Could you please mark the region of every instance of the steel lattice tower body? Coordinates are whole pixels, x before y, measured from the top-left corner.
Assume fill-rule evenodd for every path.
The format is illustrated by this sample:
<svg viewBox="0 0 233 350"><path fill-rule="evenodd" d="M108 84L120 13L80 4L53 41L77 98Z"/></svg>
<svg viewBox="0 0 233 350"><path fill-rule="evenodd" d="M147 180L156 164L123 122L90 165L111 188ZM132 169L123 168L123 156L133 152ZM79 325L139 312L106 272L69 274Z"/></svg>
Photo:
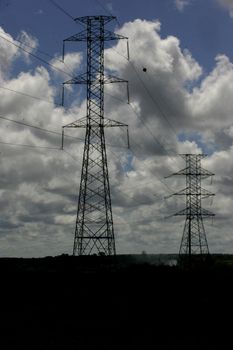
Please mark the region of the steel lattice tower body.
<svg viewBox="0 0 233 350"><path fill-rule="evenodd" d="M178 212L173 216L185 216L186 218L179 253L180 257L188 256L190 258L194 255L198 255L205 256L209 254L209 250L204 226L203 221L203 217L207 217L214 216L214 214L207 210L202 208L202 199L215 195L202 188L201 184L202 180L214 175L201 167L201 160L206 156L202 154L195 155L193 154L185 154L181 157L186 161L186 167L178 172L171 175L172 176L176 175L180 176L181 175L186 176L186 188L172 195L184 195L186 198L186 208Z"/></svg>
<svg viewBox="0 0 233 350"><path fill-rule="evenodd" d="M109 255L115 255L116 251L115 245L113 220L109 180L104 127L128 126L125 124L104 118L104 87L105 83L126 82L125 80L106 75L104 69L104 55L105 41L109 40L128 39L105 29L105 25L116 18L111 16L88 16L75 19L87 27L85 30L63 41L87 41L87 72L64 83L65 84L86 84L87 90L87 113L86 117L63 127L72 128L78 128L82 127L86 129L80 186L73 252L74 255L89 255L95 253Z"/></svg>

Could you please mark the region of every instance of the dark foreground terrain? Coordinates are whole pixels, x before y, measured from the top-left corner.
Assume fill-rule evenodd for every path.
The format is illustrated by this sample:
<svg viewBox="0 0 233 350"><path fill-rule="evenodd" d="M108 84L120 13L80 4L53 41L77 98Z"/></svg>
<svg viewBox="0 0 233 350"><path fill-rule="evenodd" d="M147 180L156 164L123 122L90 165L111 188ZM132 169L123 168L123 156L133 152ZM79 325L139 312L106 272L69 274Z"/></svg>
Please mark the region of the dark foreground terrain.
<svg viewBox="0 0 233 350"><path fill-rule="evenodd" d="M219 259L211 264L190 270L181 269L177 266L157 266L149 261L120 257L116 259L105 257L77 257L61 256L54 258L32 259L0 259L1 284L0 288L1 302L0 349L93 349L176 349L219 349L232 348L233 344L233 275L232 258Z"/></svg>

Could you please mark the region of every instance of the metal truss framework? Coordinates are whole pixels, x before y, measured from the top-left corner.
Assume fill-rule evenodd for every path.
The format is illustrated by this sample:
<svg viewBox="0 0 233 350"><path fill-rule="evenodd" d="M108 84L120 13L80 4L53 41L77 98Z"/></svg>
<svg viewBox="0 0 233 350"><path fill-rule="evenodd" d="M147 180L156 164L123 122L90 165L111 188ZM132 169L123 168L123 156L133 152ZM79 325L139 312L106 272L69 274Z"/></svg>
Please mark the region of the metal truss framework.
<svg viewBox="0 0 233 350"><path fill-rule="evenodd" d="M105 41L113 40L126 39L126 37L113 33L105 29L106 24L115 19L113 16L88 16L75 19L75 21L80 22L87 27L85 30L64 40L64 42L87 42L87 72L66 82L62 85L69 84L86 84L87 88L87 116L63 127L63 136L64 134L64 128L85 128L86 132L80 186L78 202L78 206L73 251L73 255L88 255L93 254L116 255L111 199L108 170L105 140L105 135L104 131L105 127L127 127L128 134L128 125L112 120L104 119L104 85L111 83L127 83L127 81L113 76L106 75L104 71L104 55ZM64 101L64 88L63 90L63 103Z"/></svg>
<svg viewBox="0 0 233 350"><path fill-rule="evenodd" d="M196 155L192 154L184 154L180 156L186 161L186 167L178 172L168 176L186 176L186 188L172 195L177 196L183 195L186 196L186 208L176 213L174 216L185 216L186 218L179 253L179 257L186 256L190 257L198 254L204 256L209 255L209 250L204 226L203 221L203 217L210 217L216 215L211 212L202 208L202 199L214 196L214 194L202 188L201 184L202 180L214 175L214 174L206 170L201 167L201 160L206 157L206 155L200 154Z"/></svg>

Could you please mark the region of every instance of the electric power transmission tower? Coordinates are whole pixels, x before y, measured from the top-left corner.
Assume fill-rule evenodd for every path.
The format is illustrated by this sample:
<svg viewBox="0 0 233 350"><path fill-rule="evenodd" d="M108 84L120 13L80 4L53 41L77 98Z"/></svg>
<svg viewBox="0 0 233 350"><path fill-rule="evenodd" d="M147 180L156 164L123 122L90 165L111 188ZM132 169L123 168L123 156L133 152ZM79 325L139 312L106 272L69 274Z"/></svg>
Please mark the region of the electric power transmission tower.
<svg viewBox="0 0 233 350"><path fill-rule="evenodd" d="M87 68L86 72L77 77L63 83L63 102L64 100L64 84L86 84L87 90L87 116L63 127L63 138L64 136L64 128L85 128L86 132L83 157L76 224L73 251L73 255L89 255L94 253L108 255L116 255L112 210L110 190L104 129L107 127L127 127L127 135L128 133L128 125L112 120L104 118L104 85L111 83L127 83L127 88L129 83L125 80L105 74L104 67L104 55L105 41L124 39L128 38L111 32L105 29L105 25L116 18L112 16L88 16L74 19L79 22L86 28L80 33L72 36L64 40L64 42L87 42Z"/></svg>
<svg viewBox="0 0 233 350"><path fill-rule="evenodd" d="M209 254L209 250L204 226L203 221L203 217L208 217L216 215L207 210L202 208L202 199L207 198L214 195L214 194L202 188L201 184L202 180L214 175L210 172L202 168L201 164L201 160L207 156L200 154L196 155L192 154L184 154L180 156L186 161L186 167L178 172L168 176L179 176L181 175L186 176L186 188L172 195L184 195L186 198L186 208L178 212L173 216L185 216L186 218L179 253L179 258L184 260L187 256L189 262L194 255L199 255L203 257L207 256Z"/></svg>

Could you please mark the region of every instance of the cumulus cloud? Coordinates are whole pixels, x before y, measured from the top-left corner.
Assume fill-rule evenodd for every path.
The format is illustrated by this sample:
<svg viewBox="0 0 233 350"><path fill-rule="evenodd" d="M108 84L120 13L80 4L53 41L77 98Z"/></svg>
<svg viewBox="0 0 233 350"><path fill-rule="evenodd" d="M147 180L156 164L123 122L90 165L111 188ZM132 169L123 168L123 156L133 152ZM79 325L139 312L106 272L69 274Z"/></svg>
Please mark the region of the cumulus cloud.
<svg viewBox="0 0 233 350"><path fill-rule="evenodd" d="M45 12L41 9L39 9L35 11L35 14L37 15L41 15Z"/></svg>
<svg viewBox="0 0 233 350"><path fill-rule="evenodd" d="M55 57L50 63L55 67L51 69L53 69L54 73L62 78L67 80L67 76L69 80L69 74L71 78L72 76L72 75L76 73L77 69L79 68L83 58L81 53L67 53L64 57L64 61L61 56L57 57Z"/></svg>
<svg viewBox="0 0 233 350"><path fill-rule="evenodd" d="M29 56L30 58L30 53L34 52L38 46L38 40L30 35L25 31L21 31L16 40L14 40L12 36L4 31L4 29L0 26L0 61L1 59L0 68L0 75L1 73L0 79L3 80L9 76L10 72L10 68L17 58L22 57L26 63L30 62ZM21 46L24 50L20 50Z"/></svg>
<svg viewBox="0 0 233 350"><path fill-rule="evenodd" d="M131 102L137 106L137 111L147 124L143 126L135 116L135 113L129 113L130 122L134 125L138 140L141 146L140 153L151 152L151 154L158 153L164 153L158 143L156 148L156 144L149 139L145 139L145 128L155 128L158 139L164 144L167 149L177 151L176 134L178 130L177 126L181 122L189 125L188 119L189 115L188 106L185 100L189 97L185 86L187 82L196 80L202 75L202 69L187 50L182 51L180 47L180 43L178 39L172 36L162 39L159 34L161 24L157 21L153 22L138 20L125 25L120 33L125 33L130 37L131 57L131 63L119 58L113 50L108 50L106 57L106 64L111 69L119 69L118 75L125 77L130 83L130 95ZM124 43L120 41L115 49L119 52L123 52L124 48ZM117 96L123 98L121 89L115 92ZM147 67L147 72L143 73L143 67ZM168 125L166 115L171 122ZM166 102L169 95L169 103ZM118 115L125 115L119 112Z"/></svg>
<svg viewBox="0 0 233 350"><path fill-rule="evenodd" d="M13 62L17 57L19 54L17 47L11 44L10 42L14 42L14 40L11 35L5 32L3 28L0 27L0 75L1 73L0 80L4 79L9 72L10 67Z"/></svg>
<svg viewBox="0 0 233 350"><path fill-rule="evenodd" d="M151 204L151 197L146 195L148 187L151 194L153 190L158 195L166 190L159 180L156 186L156 176L161 180L166 173L173 172L185 166L172 157L164 157L161 147L157 147L148 133L148 128L153 131L153 135L163 144L170 154L172 150L178 153L200 153L206 150L202 146L213 146L213 154L204 164L214 172L220 167L228 172L227 179L232 171L231 161L226 167L216 164L215 157L220 153L218 157L223 163L228 162L231 153L232 139L232 121L231 112L232 90L230 82L232 78L232 64L227 56L219 54L216 58L216 65L210 73L202 78L202 68L189 52L181 49L181 45L178 39L172 36L162 39L159 34L160 22L145 22L139 20L124 25L122 31L132 40L131 49L131 65L123 60L117 63L117 59L113 52L108 51L109 66L113 69L119 67L118 75L126 76L132 84L131 91L131 100L137 105L137 111L145 124L140 123L134 115L127 114L139 145L132 145L137 156L132 163L133 168L130 172L130 181L137 190L142 186L143 197L136 197L143 203L147 201L149 208L153 210L157 223L154 228L151 223L143 233L148 237L143 240L141 233L141 228L134 228L134 234L139 237L140 244L152 241L158 245L159 249L165 251L165 245L172 246L175 241L179 242L179 234L176 235L167 221L165 230L164 223L159 221L156 216L163 217L179 208L183 208L185 204L179 201L174 205L171 201L164 203L160 199ZM220 215L215 228L211 228L213 235L210 239L210 245L216 250L227 249L227 242L230 238L229 233L231 222L230 210L219 212L219 204L214 204L213 209ZM217 229L223 215L228 218L225 230L226 237L219 248L220 240L217 235ZM174 130L177 135L183 133L193 135L191 140L182 141L174 137ZM170 180L169 186L176 188L183 188L182 181ZM220 188L225 188L226 177L221 177L217 180ZM124 50L123 43L119 43L115 49L122 54ZM154 172L150 171L149 163L158 165ZM142 166L145 182L138 176ZM164 232L166 239L158 238L158 232ZM161 110L169 120L173 130L163 117ZM150 186L149 178L154 178L153 189ZM215 186L212 190L217 191L221 197L221 190ZM169 239L169 229L173 232L173 239ZM191 82L194 87L190 90L187 82ZM147 72L143 73L142 67L147 67ZM181 222L180 237L182 233L182 224ZM146 84L147 92L142 84ZM219 149L226 149L221 153ZM153 231L155 236L149 235ZM117 113L122 116L126 113ZM151 56L147 55L150 50ZM124 191L128 190L126 185ZM224 204L222 199L220 205ZM230 184L228 179L227 187Z"/></svg>
<svg viewBox="0 0 233 350"><path fill-rule="evenodd" d="M113 49L106 49L106 72L130 80L130 106L126 102L126 90L122 85L110 84L106 86L105 107L106 117L130 124L131 150L127 150L126 133L120 129L106 129L106 139L117 249L118 253L132 253L144 251L152 253L178 252L183 227L183 219L165 219L170 215L185 206L184 199L163 199L186 184L184 178L164 180L165 176L184 167L183 160L175 155L179 153L200 153L211 144L215 144L212 153L203 162L203 166L216 174L211 190L217 193L217 199L211 207L218 215L213 227L206 226L211 251L229 251L233 245L230 233L233 223L230 209L233 205L231 197L233 162L233 124L231 120L232 100L232 64L225 54L216 56L216 65L209 74L202 76L202 68L189 51L184 49L178 38L171 36L162 38L160 34L161 23L157 21L144 21L140 19L124 24L119 33L130 37L131 61L129 62L120 55L125 54L125 42L119 41ZM71 252L76 215L78 190L82 161L83 143L68 136L84 138L85 130L70 129L65 140L65 152L60 151L61 136L9 122L0 118L0 141L50 148L24 148L1 144L0 157L0 206L1 210L0 233L0 255L23 256L39 256ZM7 73L20 55L18 49L0 41L4 45L0 55L10 51L9 61L1 60L0 75L4 77L5 87L41 97L41 101L0 89L0 116L60 132L62 126L86 114L86 101L81 97L68 111L53 104L57 89L52 80L53 72L44 67L39 66L12 77ZM81 54L68 53L65 62L74 74L79 69L82 58ZM66 70L59 57L55 57L52 63ZM207 202L203 205L209 208L211 203ZM211 184L206 180L204 187Z"/></svg>
<svg viewBox="0 0 233 350"><path fill-rule="evenodd" d="M113 6L112 2L108 2L106 5L108 10L111 12L113 12L114 8L113 10Z"/></svg>
<svg viewBox="0 0 233 350"><path fill-rule="evenodd" d="M18 35L17 39L20 43L20 46L26 51L20 51L21 54L24 55L25 58L28 64L30 61L30 53L31 53L35 52L38 46L38 40L34 37L30 35L25 31L20 31L22 32Z"/></svg>
<svg viewBox="0 0 233 350"><path fill-rule="evenodd" d="M233 19L233 1L231 0L217 0L219 4L228 10L229 12L230 17L232 17Z"/></svg>
<svg viewBox="0 0 233 350"><path fill-rule="evenodd" d="M189 6L190 0L175 0L175 5L177 9L181 12L183 12L184 9L188 4Z"/></svg>
<svg viewBox="0 0 233 350"><path fill-rule="evenodd" d="M196 130L200 131L201 130L206 141L212 142L222 147L224 141L228 148L232 143L232 136L230 132L232 124L232 110L233 106L231 97L233 92L233 90L231 82L233 78L233 66L228 57L224 55L218 55L216 58L216 65L210 74L204 78L199 86L194 88L187 102L189 106L190 114L192 114L192 127L195 126Z"/></svg>
<svg viewBox="0 0 233 350"><path fill-rule="evenodd" d="M0 161L2 165L0 185L1 189L0 205L2 209L2 214L0 239L3 245L1 254L23 256L48 255L51 247L50 242L64 238L62 230L58 229L55 235L48 236L48 232L54 232L55 227L59 227L59 223L69 223L70 212L74 215L75 207L74 194L67 189L66 182L73 181L67 177L71 166L73 175L79 168L78 163L74 163L59 150L62 138L55 134L47 133L2 119L0 119L1 123L0 134L0 141L13 146L1 144ZM74 115L72 111L68 112L56 107L53 103L56 92L55 87L51 85L50 74L44 67L39 66L27 72L22 72L17 76L9 78L10 68L19 57L28 58L22 55L19 48L3 40L1 53L2 57L0 71L4 81L2 86L5 89L0 89L1 100L0 107L0 115L16 121L35 125L41 128L51 129L60 132L62 125L74 120ZM24 32L20 34L20 39L32 48L36 48L36 40L31 41L28 33ZM1 33L12 42L13 38L2 30ZM81 149L76 153L77 161L81 159ZM61 172L61 177L53 177L54 171ZM66 138L66 145L72 145L72 139ZM15 144L29 145L32 147L16 147ZM28 98L27 94L40 98L38 99ZM73 198L73 208L71 209L70 198ZM63 209L65 218L59 217L59 212L62 217ZM20 95L12 91L20 91ZM63 174L60 170L67 169ZM58 150L49 150L54 147ZM38 146L43 148L32 148Z"/></svg>

